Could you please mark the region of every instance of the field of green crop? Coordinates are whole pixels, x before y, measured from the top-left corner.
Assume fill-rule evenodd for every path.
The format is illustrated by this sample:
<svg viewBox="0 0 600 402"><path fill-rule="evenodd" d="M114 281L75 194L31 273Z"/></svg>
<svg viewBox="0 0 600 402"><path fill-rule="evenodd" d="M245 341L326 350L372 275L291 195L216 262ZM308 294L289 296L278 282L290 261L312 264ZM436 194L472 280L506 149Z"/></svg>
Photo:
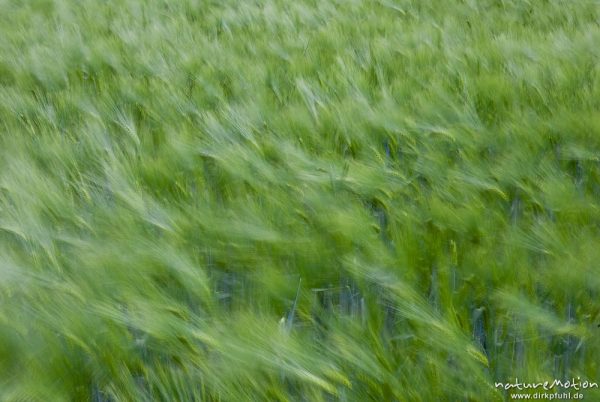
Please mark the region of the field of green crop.
<svg viewBox="0 0 600 402"><path fill-rule="evenodd" d="M0 0L0 401L184 401L504 401L512 396L495 382L600 381L600 3L595 0L248 0L114 0ZM588 402L600 400L599 389L580 390Z"/></svg>

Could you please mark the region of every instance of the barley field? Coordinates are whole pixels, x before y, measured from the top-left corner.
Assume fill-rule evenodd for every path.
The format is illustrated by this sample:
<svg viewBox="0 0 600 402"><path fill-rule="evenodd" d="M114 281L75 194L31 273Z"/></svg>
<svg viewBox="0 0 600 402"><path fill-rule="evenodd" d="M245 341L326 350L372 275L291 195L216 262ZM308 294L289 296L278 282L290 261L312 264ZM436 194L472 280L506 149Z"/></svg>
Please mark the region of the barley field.
<svg viewBox="0 0 600 402"><path fill-rule="evenodd" d="M503 401L542 390L500 384L570 381L545 392L579 392L589 402L600 400L600 313L600 2L595 0L220 0L0 0L0 402L242 401Z"/></svg>

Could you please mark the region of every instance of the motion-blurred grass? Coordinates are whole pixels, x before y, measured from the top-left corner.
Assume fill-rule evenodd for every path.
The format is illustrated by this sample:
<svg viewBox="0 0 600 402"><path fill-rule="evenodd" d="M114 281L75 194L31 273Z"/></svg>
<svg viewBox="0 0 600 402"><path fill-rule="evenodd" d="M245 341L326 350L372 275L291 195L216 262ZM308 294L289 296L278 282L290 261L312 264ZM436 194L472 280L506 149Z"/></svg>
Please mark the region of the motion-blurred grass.
<svg viewBox="0 0 600 402"><path fill-rule="evenodd" d="M592 0L483 1L353 0L178 1L0 0L0 401L495 401L509 397L493 383L578 378L599 382L600 291L600 3ZM600 400L598 389L585 392L586 401Z"/></svg>

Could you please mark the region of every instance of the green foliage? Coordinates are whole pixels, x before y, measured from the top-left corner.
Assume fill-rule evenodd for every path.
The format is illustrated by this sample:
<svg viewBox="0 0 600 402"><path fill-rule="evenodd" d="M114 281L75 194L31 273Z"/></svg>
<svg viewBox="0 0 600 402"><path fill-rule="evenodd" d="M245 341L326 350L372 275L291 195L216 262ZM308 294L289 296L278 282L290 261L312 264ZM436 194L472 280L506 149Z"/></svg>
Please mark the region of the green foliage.
<svg viewBox="0 0 600 402"><path fill-rule="evenodd" d="M599 382L600 198L600 10L596 1L415 1L411 0L293 1L136 1L0 0L0 401L335 401L493 401L509 397L493 383L578 378ZM600 397L597 390L586 391L586 400Z"/></svg>

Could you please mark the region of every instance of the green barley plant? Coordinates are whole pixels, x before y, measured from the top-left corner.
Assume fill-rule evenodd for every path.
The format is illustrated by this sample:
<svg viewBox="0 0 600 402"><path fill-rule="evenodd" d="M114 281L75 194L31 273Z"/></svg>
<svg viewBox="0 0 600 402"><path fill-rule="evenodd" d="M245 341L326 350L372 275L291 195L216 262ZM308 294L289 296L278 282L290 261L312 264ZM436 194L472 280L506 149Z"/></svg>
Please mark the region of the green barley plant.
<svg viewBox="0 0 600 402"><path fill-rule="evenodd" d="M514 391L496 383L554 381L600 382L600 3L595 0L428 0L246 0L114 0L0 0L0 401L509 401ZM586 400L600 400L599 389L580 389Z"/></svg>

